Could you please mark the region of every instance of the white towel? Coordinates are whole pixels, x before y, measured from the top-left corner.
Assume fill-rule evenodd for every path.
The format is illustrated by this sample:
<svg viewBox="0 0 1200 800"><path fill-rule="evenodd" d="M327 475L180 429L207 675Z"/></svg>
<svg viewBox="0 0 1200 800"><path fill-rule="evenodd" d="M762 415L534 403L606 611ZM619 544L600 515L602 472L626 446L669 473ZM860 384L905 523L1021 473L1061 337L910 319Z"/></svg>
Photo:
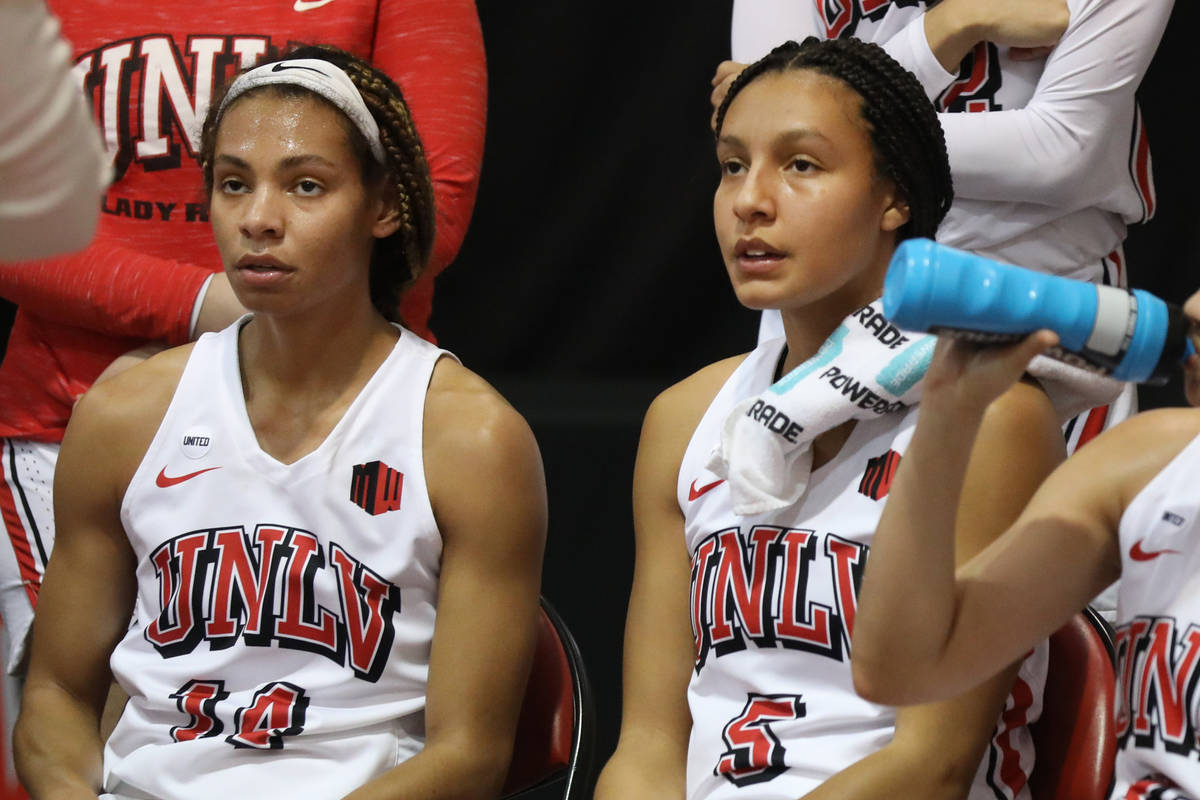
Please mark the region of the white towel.
<svg viewBox="0 0 1200 800"><path fill-rule="evenodd" d="M869 419L904 409L919 401L923 378L931 359L936 339L931 335L900 330L886 319L878 299L847 317L819 348L817 353L758 396L745 399L733 409L723 426L721 440L710 457L708 468L729 482L736 515L753 515L785 507L797 501L807 488L811 466L813 438L851 419Z"/></svg>
<svg viewBox="0 0 1200 800"><path fill-rule="evenodd" d="M1039 355L1029 365L1027 372L1037 379L1051 401L1060 425L1075 416L1095 407L1111 403L1119 396L1125 384L1112 378L1071 365L1048 355Z"/></svg>

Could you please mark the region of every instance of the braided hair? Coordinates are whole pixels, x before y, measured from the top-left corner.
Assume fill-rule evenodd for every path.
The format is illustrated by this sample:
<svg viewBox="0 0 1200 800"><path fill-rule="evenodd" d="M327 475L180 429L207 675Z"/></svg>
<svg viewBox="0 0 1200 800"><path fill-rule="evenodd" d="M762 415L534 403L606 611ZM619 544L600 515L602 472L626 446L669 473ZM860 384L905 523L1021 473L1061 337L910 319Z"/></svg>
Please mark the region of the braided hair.
<svg viewBox="0 0 1200 800"><path fill-rule="evenodd" d="M347 120L344 126L350 138L351 148L361 164L364 186L383 181L399 212L401 224L395 233L374 243L369 274L370 295L373 306L388 320L399 321L399 305L402 292L420 276L430 258L435 230L435 211L432 183L424 151L401 90L395 82L379 69L345 51L327 45L303 45L290 50L286 55L259 63L293 59L322 59L344 70L358 90L379 128L386 164L380 164L375 158L365 137L358 128ZM200 157L207 197L211 200L213 185L213 161L222 100L228 85L212 100L202 128ZM299 86L275 84L250 90L236 98L230 106L257 92L272 92L284 96L307 96L326 103L322 98Z"/></svg>
<svg viewBox="0 0 1200 800"><path fill-rule="evenodd" d="M913 237L933 237L953 201L953 188L944 136L934 109L918 80L879 46L852 38L824 41L809 36L802 44L790 41L773 49L769 54L746 68L732 83L716 114L715 132L719 137L730 103L744 87L764 73L805 69L838 79L862 97L860 113L867 126L878 173L892 179L909 204L910 219L897 231L896 242Z"/></svg>

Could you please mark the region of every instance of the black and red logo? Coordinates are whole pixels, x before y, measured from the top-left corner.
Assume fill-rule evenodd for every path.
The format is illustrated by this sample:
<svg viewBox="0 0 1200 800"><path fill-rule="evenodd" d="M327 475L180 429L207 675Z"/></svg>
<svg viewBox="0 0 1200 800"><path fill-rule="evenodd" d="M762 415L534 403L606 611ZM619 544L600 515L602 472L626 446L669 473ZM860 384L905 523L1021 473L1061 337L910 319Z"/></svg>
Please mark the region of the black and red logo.
<svg viewBox="0 0 1200 800"><path fill-rule="evenodd" d="M880 500L887 496L891 484L901 460L900 454L890 449L878 457L869 459L865 470L858 486L858 492L874 500Z"/></svg>
<svg viewBox="0 0 1200 800"><path fill-rule="evenodd" d="M860 23L864 20L877 22L887 15L892 6L901 7L919 6L927 0L814 0L825 29L825 39L844 38L854 36Z"/></svg>
<svg viewBox="0 0 1200 800"><path fill-rule="evenodd" d="M377 515L390 511L400 509L404 474L377 460L353 467L350 500L371 515Z"/></svg>
<svg viewBox="0 0 1200 800"><path fill-rule="evenodd" d="M1000 88L1002 80L998 46L991 42L979 42L963 60L956 78L935 101L936 109L945 112L982 112L1003 110L1003 106L994 99Z"/></svg>

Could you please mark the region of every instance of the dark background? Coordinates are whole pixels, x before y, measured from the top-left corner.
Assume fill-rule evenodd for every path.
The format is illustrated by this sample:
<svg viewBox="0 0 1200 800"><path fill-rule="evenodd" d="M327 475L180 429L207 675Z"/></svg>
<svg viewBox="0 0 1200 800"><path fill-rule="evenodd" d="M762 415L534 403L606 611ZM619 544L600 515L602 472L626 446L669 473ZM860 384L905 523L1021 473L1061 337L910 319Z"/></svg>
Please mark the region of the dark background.
<svg viewBox="0 0 1200 800"><path fill-rule="evenodd" d="M470 232L458 259L439 280L433 326L443 344L500 389L531 423L542 449L547 472L551 521L542 591L572 626L588 665L597 700L601 764L615 745L619 722L621 637L633 563L630 482L641 417L656 392L713 360L752 348L758 317L737 305L727 282L712 232L711 195L717 176L709 124L709 79L717 62L727 57L731 0L645 3L478 0L491 75L488 132L480 191ZM1198 285L1196 174L1189 110L1197 100L1187 49L1200 14L1195 3L1180 2L1142 88L1141 99L1153 145L1159 212L1153 222L1131 229L1126 248L1132 284L1179 303ZM1183 402L1178 383L1142 393L1145 407Z"/></svg>

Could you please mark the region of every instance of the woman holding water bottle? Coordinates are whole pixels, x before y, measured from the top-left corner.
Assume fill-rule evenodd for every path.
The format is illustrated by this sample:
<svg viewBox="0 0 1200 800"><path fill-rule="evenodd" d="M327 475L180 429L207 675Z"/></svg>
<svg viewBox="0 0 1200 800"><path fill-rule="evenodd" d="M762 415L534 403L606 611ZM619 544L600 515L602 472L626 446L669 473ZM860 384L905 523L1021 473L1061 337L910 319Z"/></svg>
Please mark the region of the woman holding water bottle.
<svg viewBox="0 0 1200 800"><path fill-rule="evenodd" d="M962 475L989 404L1022 374L1031 357L1058 342L1057 334L1042 329L1009 348L982 348L952 338L942 343L925 380L922 414L877 529L853 639L855 685L860 694L879 703L922 703L953 695L985 678L1059 627L1103 587L1120 577L1116 624L1118 749L1112 798L1200 798L1200 766L1197 761L1200 598L1194 579L1200 572L1200 497L1195 488L1200 470L1200 409L1163 408L1138 414L1100 436L1053 472L1010 528L980 554L955 568L954 513L963 486ZM1200 337L1200 296L1197 292L1183 306L1191 336L1183 362L1185 391L1190 405L1200 405L1200 358L1194 351Z"/></svg>

